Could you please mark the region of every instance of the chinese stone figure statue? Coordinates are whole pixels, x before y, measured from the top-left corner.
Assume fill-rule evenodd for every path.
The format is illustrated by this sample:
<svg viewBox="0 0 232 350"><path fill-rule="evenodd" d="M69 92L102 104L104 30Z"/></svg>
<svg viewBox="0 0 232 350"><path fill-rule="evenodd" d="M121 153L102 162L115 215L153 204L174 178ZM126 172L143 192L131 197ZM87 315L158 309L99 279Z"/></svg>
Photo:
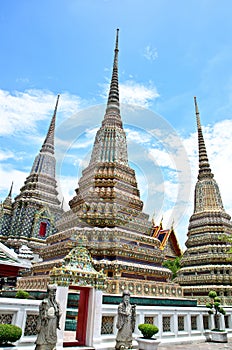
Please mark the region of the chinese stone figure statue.
<svg viewBox="0 0 232 350"><path fill-rule="evenodd" d="M122 297L123 295L123 301L119 304L118 309L118 315L116 327L117 327L118 331L116 338L116 344L115 349L118 350L128 349L132 349L132 334L134 330L135 326L136 316L136 305L131 305L130 302L130 295L129 291L124 291Z"/></svg>
<svg viewBox="0 0 232 350"><path fill-rule="evenodd" d="M59 322L61 314L60 311L60 307L56 300L56 285L48 285L47 289L48 297L44 299L40 305L39 310L39 321L37 327L39 333L38 334L36 342L36 346L35 350L55 350L57 341L57 329L59 329Z"/></svg>

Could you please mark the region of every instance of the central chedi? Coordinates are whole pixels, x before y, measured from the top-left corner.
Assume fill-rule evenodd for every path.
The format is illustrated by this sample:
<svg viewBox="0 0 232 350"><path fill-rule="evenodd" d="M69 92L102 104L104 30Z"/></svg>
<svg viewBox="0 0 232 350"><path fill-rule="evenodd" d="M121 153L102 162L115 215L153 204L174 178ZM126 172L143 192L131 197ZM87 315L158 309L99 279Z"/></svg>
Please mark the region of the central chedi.
<svg viewBox="0 0 232 350"><path fill-rule="evenodd" d="M143 203L138 189L135 172L129 165L128 160L126 136L120 113L118 73L118 29L117 32L112 76L106 110L101 126L96 135L89 165L83 171L74 198L69 202L71 210L65 213L57 224L58 232L46 239L46 248L40 248L40 255L43 261L34 265L31 276L19 280L19 287L29 290L46 290L46 284L51 281L61 285L98 285L94 279L102 280L105 275L104 288L106 293L120 293L127 288L133 295L145 295L178 297L182 296L182 290L179 285L169 282L172 274L170 270L162 266L164 254L160 247L160 241L153 237L153 225L149 220L149 216L143 212ZM81 275L80 266L84 267Z"/></svg>

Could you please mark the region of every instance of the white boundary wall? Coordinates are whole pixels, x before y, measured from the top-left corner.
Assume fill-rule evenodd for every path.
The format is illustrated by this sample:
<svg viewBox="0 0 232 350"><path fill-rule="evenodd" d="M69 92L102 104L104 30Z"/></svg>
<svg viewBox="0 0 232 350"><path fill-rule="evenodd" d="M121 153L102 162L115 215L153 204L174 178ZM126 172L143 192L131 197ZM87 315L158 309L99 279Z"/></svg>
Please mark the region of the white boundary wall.
<svg viewBox="0 0 232 350"><path fill-rule="evenodd" d="M159 330L157 337L163 343L179 343L197 341L201 340L205 342L205 331L203 321L203 316L208 314L208 309L204 307L187 307L137 306L136 331L134 335L135 338L140 336L137 325L144 322L145 317L154 317L154 324L158 326ZM116 327L117 309L117 305L107 305L101 303L102 293L93 289L90 292L88 315L87 338L87 345L92 346L96 349L107 350L114 349L115 345L115 339L117 331ZM31 345L34 350L34 343L36 339L36 335L25 336L26 321L28 316L38 315L39 305L42 301L35 300L8 298L0 298L0 317L4 318L6 315L12 315L12 323L22 328L23 334L17 345L21 345L21 349ZM111 329L111 334L101 334L102 326L102 316L110 317L113 323ZM227 316L227 330L232 337L232 308L225 308ZM58 337L58 343L57 350L62 349L62 344L63 332L59 330ZM170 331L165 330L163 325L164 317L169 321ZM178 317L182 315L182 327L184 330L178 331ZM66 290L63 289L59 299L65 300ZM222 329L226 329L223 315L220 319ZM209 324L209 328L214 328L213 317L210 317ZM194 325L195 330L191 328L192 320L191 322L192 315L195 320ZM66 312L65 307L63 307L63 318ZM64 320L61 325L64 330ZM135 340L134 345L138 344Z"/></svg>
<svg viewBox="0 0 232 350"><path fill-rule="evenodd" d="M156 338L160 340L161 343L187 343L197 341L206 341L207 330L204 329L203 316L208 316L208 309L205 307L174 307L152 306L136 306L136 312L137 316L134 337L135 338L142 336L138 329L139 323L144 323L145 317L150 317L154 318L154 323L159 329L159 333L156 334ZM110 316L114 318L113 334L107 335L101 335L101 343L99 347L97 343L92 345L97 349L114 349L115 343L115 339L117 332L116 326L117 312L117 305L102 305L102 316ZM232 308L226 308L227 317L228 317L229 328L226 329L232 338ZM178 317L182 315L184 322L184 330L178 331ZM170 325L170 331L164 331L163 318L169 319ZM209 329L214 328L214 320L212 314L209 318ZM220 317L221 329L225 329L224 316ZM191 326L191 321L192 315L196 321L194 329ZM135 340L134 345L138 344Z"/></svg>

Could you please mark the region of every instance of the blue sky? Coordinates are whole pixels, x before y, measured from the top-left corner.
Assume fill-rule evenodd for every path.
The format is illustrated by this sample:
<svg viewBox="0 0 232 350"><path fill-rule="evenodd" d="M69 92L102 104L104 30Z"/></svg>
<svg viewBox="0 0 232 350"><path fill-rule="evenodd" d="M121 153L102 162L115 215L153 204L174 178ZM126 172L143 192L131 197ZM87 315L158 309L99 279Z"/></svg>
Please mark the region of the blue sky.
<svg viewBox="0 0 232 350"><path fill-rule="evenodd" d="M120 98L124 106L122 116L128 136L128 147L131 164L136 170L139 184L146 211L151 215L155 211L157 221L163 216L167 227L174 219L177 235L183 248L186 238L188 219L192 212L193 196L192 190L196 181L197 171L197 146L193 96L197 95L211 167L221 190L224 205L228 213L232 214L232 202L230 192L230 178L232 135L232 40L231 1L197 0L192 1L150 0L126 0L122 1L104 0L40 0L2 0L0 6L0 177L0 198L4 198L9 190L10 182L14 180L14 196L18 192L31 168L34 157L38 152L45 136L55 104L57 93L61 94L57 120L57 143L58 177L60 181L60 190L66 202L71 198L79 176L89 157L96 129L102 119L111 71L116 28L120 28L119 57ZM76 123L74 129L76 134L61 133L71 122Z"/></svg>

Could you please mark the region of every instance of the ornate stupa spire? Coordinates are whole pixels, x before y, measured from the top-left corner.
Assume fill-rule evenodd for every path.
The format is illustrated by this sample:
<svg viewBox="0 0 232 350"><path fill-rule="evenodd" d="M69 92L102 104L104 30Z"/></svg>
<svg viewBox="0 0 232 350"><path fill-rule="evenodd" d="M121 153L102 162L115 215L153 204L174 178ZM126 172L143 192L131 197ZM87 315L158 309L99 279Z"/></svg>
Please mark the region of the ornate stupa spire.
<svg viewBox="0 0 232 350"><path fill-rule="evenodd" d="M127 151L126 136L124 131L120 113L119 91L118 74L118 51L119 53L118 45L119 29L117 29L116 40L114 55L113 68L111 81L108 98L105 115L102 123L102 127L98 131L96 136L91 158L90 164L98 162L117 162L128 166L128 158Z"/></svg>
<svg viewBox="0 0 232 350"><path fill-rule="evenodd" d="M232 267L230 261L228 250L228 240L223 237L231 237L232 233L232 224L230 220L230 216L224 210L218 185L211 171L209 163L205 144L200 121L200 117L196 97L194 97L195 108L197 123L198 136L199 166L198 179L195 186L194 203L194 211L189 221L188 236L186 243L187 250L185 252L181 261L181 268L178 272L176 281L182 285L186 296L191 296L198 298L198 302L205 303L205 298L210 290L215 290L222 296L232 295L232 277ZM226 298L222 301L227 304Z"/></svg>
<svg viewBox="0 0 232 350"><path fill-rule="evenodd" d="M54 154L54 138L55 128L56 116L58 105L60 95L58 94L56 103L53 115L48 131L44 142L42 146L41 151L45 151Z"/></svg>
<svg viewBox="0 0 232 350"><path fill-rule="evenodd" d="M210 178L214 177L213 176L213 173L212 175L208 159L206 148L202 131L200 119L200 116L197 101L195 96L194 98L195 108L197 125L198 135L198 140L199 160L199 170L198 179L201 179L205 177Z"/></svg>
<svg viewBox="0 0 232 350"><path fill-rule="evenodd" d="M110 87L107 104L105 117L103 123L103 125L109 123L116 122L117 119L118 126L122 127L122 124L120 114L119 90L118 75L118 51L119 53L118 45L119 29L117 29L114 58L112 75Z"/></svg>
<svg viewBox="0 0 232 350"><path fill-rule="evenodd" d="M48 131L43 144L39 153L35 159L35 160L32 167L31 174L35 173L39 173L46 174L50 176L55 177L55 163L56 163L54 155L54 139L55 127L56 117L59 99L60 95L58 95L57 98L55 107L53 115L49 126Z"/></svg>
<svg viewBox="0 0 232 350"><path fill-rule="evenodd" d="M219 211L224 210L220 193L218 185L214 179L214 175L211 171L208 159L205 143L201 126L199 110L197 104L196 97L194 97L195 108L197 124L198 138L199 163L198 181L195 188L195 208L194 212L208 211Z"/></svg>

